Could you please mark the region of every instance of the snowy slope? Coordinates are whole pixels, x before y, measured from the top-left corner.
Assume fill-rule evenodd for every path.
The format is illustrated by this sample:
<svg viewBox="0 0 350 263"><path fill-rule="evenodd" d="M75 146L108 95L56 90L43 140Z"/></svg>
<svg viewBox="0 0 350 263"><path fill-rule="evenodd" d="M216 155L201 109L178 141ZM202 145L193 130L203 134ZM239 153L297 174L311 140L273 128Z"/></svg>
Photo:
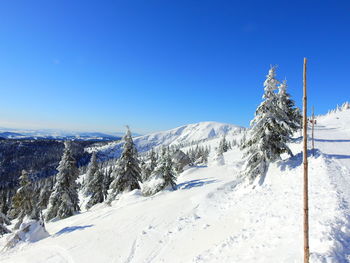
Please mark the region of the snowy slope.
<svg viewBox="0 0 350 263"><path fill-rule="evenodd" d="M224 135L231 135L235 133L239 133L244 128L236 125L231 124L227 124L215 122L201 122L199 123L191 124L183 126L173 129L165 131L153 133L148 135L140 136L133 139L135 143L139 152L144 152L149 150L153 147L156 147L161 145L168 146L182 144L186 145L194 141L194 142L203 141L220 137ZM113 142L109 144L96 149L99 151L99 157L107 159L119 157L123 143L117 142Z"/></svg>
<svg viewBox="0 0 350 263"><path fill-rule="evenodd" d="M236 148L224 154L226 165L219 166L214 163L209 163L208 167L193 167L182 173L178 179L179 190L175 191L164 191L152 197L142 197L138 190L125 194L110 207L103 204L96 206L91 210L57 222L51 222L46 225L51 236L36 243L24 244L10 251L0 252L1 262L13 263L30 262L136 262L302 262L302 159L301 150L302 146L300 142L290 145L295 156L271 165L263 185L249 185L238 178L242 163L241 152ZM311 262L350 262L350 207L350 110L318 118L315 134L317 149L314 156L309 158L310 216L310 240ZM0 247L7 241L5 237L0 239Z"/></svg>

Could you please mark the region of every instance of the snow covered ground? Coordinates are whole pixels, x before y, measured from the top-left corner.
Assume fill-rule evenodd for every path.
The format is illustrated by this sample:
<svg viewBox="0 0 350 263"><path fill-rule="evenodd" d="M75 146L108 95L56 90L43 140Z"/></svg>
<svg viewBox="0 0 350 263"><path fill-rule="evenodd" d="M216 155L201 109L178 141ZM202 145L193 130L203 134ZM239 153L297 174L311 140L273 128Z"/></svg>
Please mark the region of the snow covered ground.
<svg viewBox="0 0 350 263"><path fill-rule="evenodd" d="M124 195L110 206L103 204L95 206L91 210L63 220L48 223L46 227L51 236L35 243L23 244L11 250L0 252L0 261L9 263L36 262L48 263L65 262L247 262L302 262L303 245L302 212L302 168L301 141L297 140L291 146L295 156L271 165L263 184L250 185L240 179L239 174L242 164L241 152L236 148L224 154L226 165L218 165L212 160L207 167L194 167L187 170L178 177L178 191L165 191L151 197L142 197L137 190ZM310 217L310 242L311 262L350 262L350 109L318 118L315 134L316 155L309 157ZM6 241L6 236L0 239L0 248Z"/></svg>

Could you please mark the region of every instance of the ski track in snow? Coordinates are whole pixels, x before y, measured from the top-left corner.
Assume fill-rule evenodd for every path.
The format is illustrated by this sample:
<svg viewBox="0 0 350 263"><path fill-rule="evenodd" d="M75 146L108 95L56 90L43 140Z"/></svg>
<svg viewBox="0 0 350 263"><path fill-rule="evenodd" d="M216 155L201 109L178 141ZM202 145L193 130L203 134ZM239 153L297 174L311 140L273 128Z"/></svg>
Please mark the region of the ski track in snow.
<svg viewBox="0 0 350 263"><path fill-rule="evenodd" d="M138 190L124 195L110 207L104 204L98 205L91 210L63 220L46 224L52 236L36 243L22 245L12 251L2 252L0 261L9 263L34 262L60 263L65 262L114 262L118 263L185 262L201 263L206 262L279 262L302 262L303 252L303 228L302 167L301 142L299 140L291 146L295 156L271 165L263 184L248 184L239 178L239 170L242 165L241 154L237 148L225 154L225 165L220 166L209 163L209 167L190 168L178 177L179 190L175 191L165 191L150 197L142 197ZM315 131L316 155L309 158L309 205L310 227L310 263L350 262L350 127L350 111L332 116L321 117ZM0 238L0 247L4 244L5 238ZM213 147L217 141L211 141Z"/></svg>

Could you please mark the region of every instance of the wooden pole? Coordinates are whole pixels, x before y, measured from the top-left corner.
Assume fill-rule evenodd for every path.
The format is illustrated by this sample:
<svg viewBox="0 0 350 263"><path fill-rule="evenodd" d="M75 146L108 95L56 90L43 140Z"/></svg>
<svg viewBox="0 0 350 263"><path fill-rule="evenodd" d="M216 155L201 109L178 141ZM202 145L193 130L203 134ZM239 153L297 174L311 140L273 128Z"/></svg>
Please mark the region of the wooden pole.
<svg viewBox="0 0 350 263"><path fill-rule="evenodd" d="M303 82L303 123L303 155L304 177L304 186L303 190L304 200L303 198L304 204L304 263L308 263L309 261L309 231L308 208L308 171L307 148L307 98L306 75L306 70L307 60L308 59L304 58Z"/></svg>
<svg viewBox="0 0 350 263"><path fill-rule="evenodd" d="M315 155L314 144L314 126L315 122L314 113L314 105L312 108L312 151L313 155Z"/></svg>

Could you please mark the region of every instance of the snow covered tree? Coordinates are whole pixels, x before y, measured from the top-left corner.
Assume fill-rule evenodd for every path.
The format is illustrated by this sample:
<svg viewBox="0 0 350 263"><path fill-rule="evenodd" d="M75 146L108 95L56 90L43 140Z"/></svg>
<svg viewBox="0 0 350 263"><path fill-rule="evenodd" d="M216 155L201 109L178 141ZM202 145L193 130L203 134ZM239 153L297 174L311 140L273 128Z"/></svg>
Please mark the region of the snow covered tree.
<svg viewBox="0 0 350 263"><path fill-rule="evenodd" d="M42 183L40 185L39 196L38 205L42 211L44 209L48 206L50 196L53 190L54 182L54 177L52 176L44 179L42 179Z"/></svg>
<svg viewBox="0 0 350 263"><path fill-rule="evenodd" d="M98 170L98 165L96 156L96 152L94 151L92 154L90 162L88 166L88 169L86 173L86 177L84 183L83 191L86 196L90 195L94 192L93 191L91 183L94 178L95 178L95 174Z"/></svg>
<svg viewBox="0 0 350 263"><path fill-rule="evenodd" d="M104 175L101 169L98 169L94 174L89 184L89 188L91 192L91 196L88 203L87 202L86 209L92 208L91 207L94 205L98 203L102 203L104 200Z"/></svg>
<svg viewBox="0 0 350 263"><path fill-rule="evenodd" d="M56 176L56 181L53 192L50 197L49 202L48 208L45 216L47 221L54 218L65 218L71 216L76 212L80 210L78 203L79 203L78 192L77 193L78 187L76 181L78 177L78 169L76 163L76 161L73 156L71 147L71 143L67 141L65 145L64 153L57 169L58 173Z"/></svg>
<svg viewBox="0 0 350 263"><path fill-rule="evenodd" d="M143 188L142 191L144 195L152 195L158 192L163 190L168 187L170 187L174 190L176 190L176 173L172 159L168 148L163 147L162 152L158 165L153 172L149 181L143 184Z"/></svg>
<svg viewBox="0 0 350 263"><path fill-rule="evenodd" d="M104 199L107 199L108 194L108 190L112 181L112 177L111 176L113 171L112 167L109 167L109 169L106 168L104 172L103 185L103 191Z"/></svg>
<svg viewBox="0 0 350 263"><path fill-rule="evenodd" d="M117 167L115 173L115 178L111 184L111 188L112 190L110 199L112 200L119 194L125 191L131 191L135 189L140 189L139 181L141 183L141 171L139 163L138 155L136 147L132 139L131 133L129 127L127 127L127 132L124 138L124 148L120 158L117 162Z"/></svg>
<svg viewBox="0 0 350 263"><path fill-rule="evenodd" d="M39 211L37 208L37 198L35 194L33 184L28 175L27 171L23 170L21 176L19 177L20 185L16 193L13 198L12 203L14 211L15 210L14 214L16 214L18 218L18 222L15 227L17 229L22 222L25 216L29 217L30 219L39 220Z"/></svg>
<svg viewBox="0 0 350 263"><path fill-rule="evenodd" d="M219 152L218 155L221 155L229 150L229 145L226 139L225 134L219 144L218 151Z"/></svg>
<svg viewBox="0 0 350 263"><path fill-rule="evenodd" d="M278 95L278 99L279 115L280 113L279 119L283 120L280 124L282 125L282 129L285 131L285 135L290 137L292 136L294 132L301 128L301 124L302 116L299 108L295 107L295 103L291 98L290 94L288 93L287 92L287 83L285 79L278 87L279 91L277 97Z"/></svg>
<svg viewBox="0 0 350 263"><path fill-rule="evenodd" d="M5 234L10 233L10 231L6 226L6 225L10 225L10 221L1 211L0 213L0 237Z"/></svg>
<svg viewBox="0 0 350 263"><path fill-rule="evenodd" d="M267 78L264 83L264 90L263 101L256 110L254 119L250 123L251 127L245 139L242 143L241 148L245 150L244 156L248 157L246 163L244 174L252 181L259 176L265 176L269 163L279 159L282 153L287 153L292 154L286 143L290 139L286 135L282 124L285 120L281 116L278 105L278 98L275 92L279 83L276 79L275 67L272 67L269 71Z"/></svg>

